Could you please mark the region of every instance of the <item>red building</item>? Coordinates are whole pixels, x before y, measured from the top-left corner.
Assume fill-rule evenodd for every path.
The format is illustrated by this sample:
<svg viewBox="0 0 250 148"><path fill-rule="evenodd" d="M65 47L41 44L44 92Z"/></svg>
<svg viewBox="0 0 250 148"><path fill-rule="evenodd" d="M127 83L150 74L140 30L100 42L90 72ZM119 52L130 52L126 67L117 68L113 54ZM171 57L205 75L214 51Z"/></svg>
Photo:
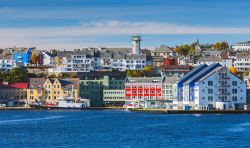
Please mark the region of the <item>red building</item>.
<svg viewBox="0 0 250 148"><path fill-rule="evenodd" d="M5 83L0 83L0 104L7 104L10 100L13 101L14 105L20 104L24 103L27 98L27 93L28 83L15 83L11 84Z"/></svg>
<svg viewBox="0 0 250 148"><path fill-rule="evenodd" d="M163 64L164 66L167 65L178 65L178 61L177 58L172 57L168 57L168 58L163 60Z"/></svg>
<svg viewBox="0 0 250 148"><path fill-rule="evenodd" d="M138 78L127 77L125 81L125 99L127 107L134 108L141 107L145 107L147 101L148 102L154 102L158 100L163 100L162 93L163 77L136 77Z"/></svg>

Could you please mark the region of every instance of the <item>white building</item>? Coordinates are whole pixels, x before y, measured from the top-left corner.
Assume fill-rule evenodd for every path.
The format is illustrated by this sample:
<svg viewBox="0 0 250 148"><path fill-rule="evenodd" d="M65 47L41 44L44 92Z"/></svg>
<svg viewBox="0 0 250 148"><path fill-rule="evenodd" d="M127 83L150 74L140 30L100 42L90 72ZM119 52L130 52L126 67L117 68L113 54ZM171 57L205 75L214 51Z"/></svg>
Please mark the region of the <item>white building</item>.
<svg viewBox="0 0 250 148"><path fill-rule="evenodd" d="M43 50L45 51L42 51L43 63L44 66L54 66L55 65L55 61L54 60L55 56L51 53L47 51Z"/></svg>
<svg viewBox="0 0 250 148"><path fill-rule="evenodd" d="M0 55L0 70L9 71L13 68L14 65L11 55Z"/></svg>
<svg viewBox="0 0 250 148"><path fill-rule="evenodd" d="M198 60L196 65L205 64L210 65L216 63L218 63L222 65L223 66L229 67L233 66L233 59L228 58L224 59L223 59L219 56L204 56L202 57Z"/></svg>
<svg viewBox="0 0 250 148"><path fill-rule="evenodd" d="M55 68L53 68L49 69L49 72L89 72L93 70L94 70L94 58L93 56L79 50L74 50L76 51L64 51L58 52L57 58L57 62Z"/></svg>
<svg viewBox="0 0 250 148"><path fill-rule="evenodd" d="M141 49L140 45L141 37L136 35L137 36L132 36L132 40L131 38L132 42L132 54L141 54Z"/></svg>
<svg viewBox="0 0 250 148"><path fill-rule="evenodd" d="M250 41L246 41L248 42L240 42L235 45L232 46L233 50L238 51L249 51L250 49Z"/></svg>
<svg viewBox="0 0 250 148"><path fill-rule="evenodd" d="M236 67L238 71L242 72L247 71L249 71L250 69L250 52L246 51L245 52L241 52L237 53L236 58L234 62L234 67Z"/></svg>
<svg viewBox="0 0 250 148"><path fill-rule="evenodd" d="M246 86L245 82L234 75L225 67L216 63L209 66L205 65L201 65L197 67L187 74L174 85L174 99L173 103L174 109L196 110L219 109L217 110L239 109L243 109L243 107L246 103Z"/></svg>

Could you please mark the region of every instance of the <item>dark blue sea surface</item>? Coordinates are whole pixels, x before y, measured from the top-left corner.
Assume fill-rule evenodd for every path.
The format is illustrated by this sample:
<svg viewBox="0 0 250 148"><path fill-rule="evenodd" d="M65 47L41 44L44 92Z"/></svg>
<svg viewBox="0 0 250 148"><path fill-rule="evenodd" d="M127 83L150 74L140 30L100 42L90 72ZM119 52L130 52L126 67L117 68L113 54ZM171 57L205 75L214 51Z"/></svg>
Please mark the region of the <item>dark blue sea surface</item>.
<svg viewBox="0 0 250 148"><path fill-rule="evenodd" d="M156 114L134 113L123 111L101 110L73 111L58 111L0 111L0 147L13 147L17 148L22 147L96 147L125 147L129 148L142 147L142 148L149 147L250 147L250 115L245 114L237 115L176 115Z"/></svg>

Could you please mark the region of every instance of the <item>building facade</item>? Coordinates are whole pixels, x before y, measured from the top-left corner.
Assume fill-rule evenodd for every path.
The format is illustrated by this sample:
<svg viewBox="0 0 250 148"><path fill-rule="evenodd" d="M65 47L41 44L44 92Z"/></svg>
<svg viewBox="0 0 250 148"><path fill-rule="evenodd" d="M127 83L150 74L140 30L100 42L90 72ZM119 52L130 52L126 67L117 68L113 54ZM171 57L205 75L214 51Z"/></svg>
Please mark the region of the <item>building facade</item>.
<svg viewBox="0 0 250 148"><path fill-rule="evenodd" d="M106 106L122 106L124 103L124 80L119 79L110 77L108 76L104 76L104 77L97 79L92 79L80 80L80 96L85 99L90 99L91 105L91 106L95 107Z"/></svg>
<svg viewBox="0 0 250 148"><path fill-rule="evenodd" d="M246 41L248 42L240 42L235 45L232 46L232 49L236 51L250 51L250 41Z"/></svg>
<svg viewBox="0 0 250 148"><path fill-rule="evenodd" d="M174 109L195 110L203 110L216 109L220 110L239 109L243 109L243 105L247 104L246 103L246 83L234 75L225 67L217 63L216 63L209 66L205 65L201 65L197 67L187 74L182 78L174 84L174 96L173 107Z"/></svg>
<svg viewBox="0 0 250 148"><path fill-rule="evenodd" d="M27 93L28 83L16 83L10 84L6 82L2 83L0 83L0 104L8 104L9 101L13 102L13 105L10 106L21 106L25 104L27 97Z"/></svg>
<svg viewBox="0 0 250 148"><path fill-rule="evenodd" d="M234 62L234 67L237 68L238 71L240 72L249 71L250 69L250 51L247 51L243 52L237 53L236 58Z"/></svg>
<svg viewBox="0 0 250 148"><path fill-rule="evenodd" d="M163 108L164 105L162 93L162 86L164 79L164 77L136 77L138 78L127 77L125 80L125 99L126 103L125 106L129 108Z"/></svg>
<svg viewBox="0 0 250 148"><path fill-rule="evenodd" d="M57 103L58 99L66 97L71 97L75 100L78 100L79 98L79 80L78 78L72 79L59 79L55 78L55 79L50 78L44 79L46 78L31 78L29 81L29 87L27 91L27 98L29 103L33 103L38 102L44 105L54 105Z"/></svg>
<svg viewBox="0 0 250 148"><path fill-rule="evenodd" d="M30 59L32 55L32 52L30 48L26 48L28 49L19 49L13 53L13 59L15 63L16 66L22 65L20 66L26 66L30 64L31 64L31 60Z"/></svg>
<svg viewBox="0 0 250 148"><path fill-rule="evenodd" d="M11 55L5 55L1 54L0 57L0 70L6 71L10 71L13 67L14 65Z"/></svg>

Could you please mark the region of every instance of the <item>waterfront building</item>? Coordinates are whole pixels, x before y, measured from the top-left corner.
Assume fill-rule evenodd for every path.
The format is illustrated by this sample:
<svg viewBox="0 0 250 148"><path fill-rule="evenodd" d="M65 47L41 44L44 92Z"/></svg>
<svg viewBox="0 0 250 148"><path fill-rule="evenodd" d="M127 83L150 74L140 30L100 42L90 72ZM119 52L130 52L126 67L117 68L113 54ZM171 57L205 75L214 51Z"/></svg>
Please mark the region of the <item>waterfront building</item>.
<svg viewBox="0 0 250 148"><path fill-rule="evenodd" d="M246 91L247 95L246 93L246 99L247 101L246 102L248 106L249 109L250 101L250 72L248 76L244 76L244 78L243 79L246 84Z"/></svg>
<svg viewBox="0 0 250 148"><path fill-rule="evenodd" d="M25 104L27 97L27 93L28 83L14 83L10 84L7 82L2 82L4 83L0 83L0 104L6 104L8 106L20 106ZM8 105L10 101L12 105Z"/></svg>
<svg viewBox="0 0 250 148"><path fill-rule="evenodd" d="M111 78L109 79L108 79L108 83L104 81L103 97L104 105L107 106L118 106L122 107L125 103L125 92L124 87L125 89L124 81L125 80L121 78L119 79ZM110 77L105 77L106 79L109 78Z"/></svg>
<svg viewBox="0 0 250 148"><path fill-rule="evenodd" d="M173 87L174 83L176 83L179 78L177 77L171 76L173 77L165 77L164 82L163 80L162 91L162 95L164 102L164 106L165 104L164 108L169 109L173 109L173 97L174 99L173 92Z"/></svg>
<svg viewBox="0 0 250 148"><path fill-rule="evenodd" d="M162 93L162 85L164 81L164 77L138 77L134 78L130 77L127 77L125 80L125 96L126 106L132 108L138 108L142 107L149 108L162 108L164 107L164 103Z"/></svg>
<svg viewBox="0 0 250 148"><path fill-rule="evenodd" d="M250 49L250 41L245 41L247 42L240 42L235 45L232 46L232 49L236 51L249 51Z"/></svg>
<svg viewBox="0 0 250 148"><path fill-rule="evenodd" d="M27 98L29 103L39 102L43 104L51 105L55 105L57 103L58 99L65 97L72 97L75 99L73 100L78 100L79 96L79 80L78 78L70 79L47 78L30 78L29 83L29 87L27 91Z"/></svg>
<svg viewBox="0 0 250 148"><path fill-rule="evenodd" d="M190 110L188 109L196 110L205 109L203 110L212 109L218 109L222 110L235 109L242 109L244 104L246 103L246 86L245 82L233 74L225 67L217 63L215 63L210 65L202 64L195 68L184 76L174 84L174 92L173 109L181 109Z"/></svg>
<svg viewBox="0 0 250 148"><path fill-rule="evenodd" d="M120 78L111 77L107 76L103 76L105 77L101 77L94 79L90 79L88 78L80 80L80 96L85 99L90 99L91 105L92 106L98 107L99 106L114 106L112 105L118 106L122 106L124 103L124 80L122 77Z"/></svg>

